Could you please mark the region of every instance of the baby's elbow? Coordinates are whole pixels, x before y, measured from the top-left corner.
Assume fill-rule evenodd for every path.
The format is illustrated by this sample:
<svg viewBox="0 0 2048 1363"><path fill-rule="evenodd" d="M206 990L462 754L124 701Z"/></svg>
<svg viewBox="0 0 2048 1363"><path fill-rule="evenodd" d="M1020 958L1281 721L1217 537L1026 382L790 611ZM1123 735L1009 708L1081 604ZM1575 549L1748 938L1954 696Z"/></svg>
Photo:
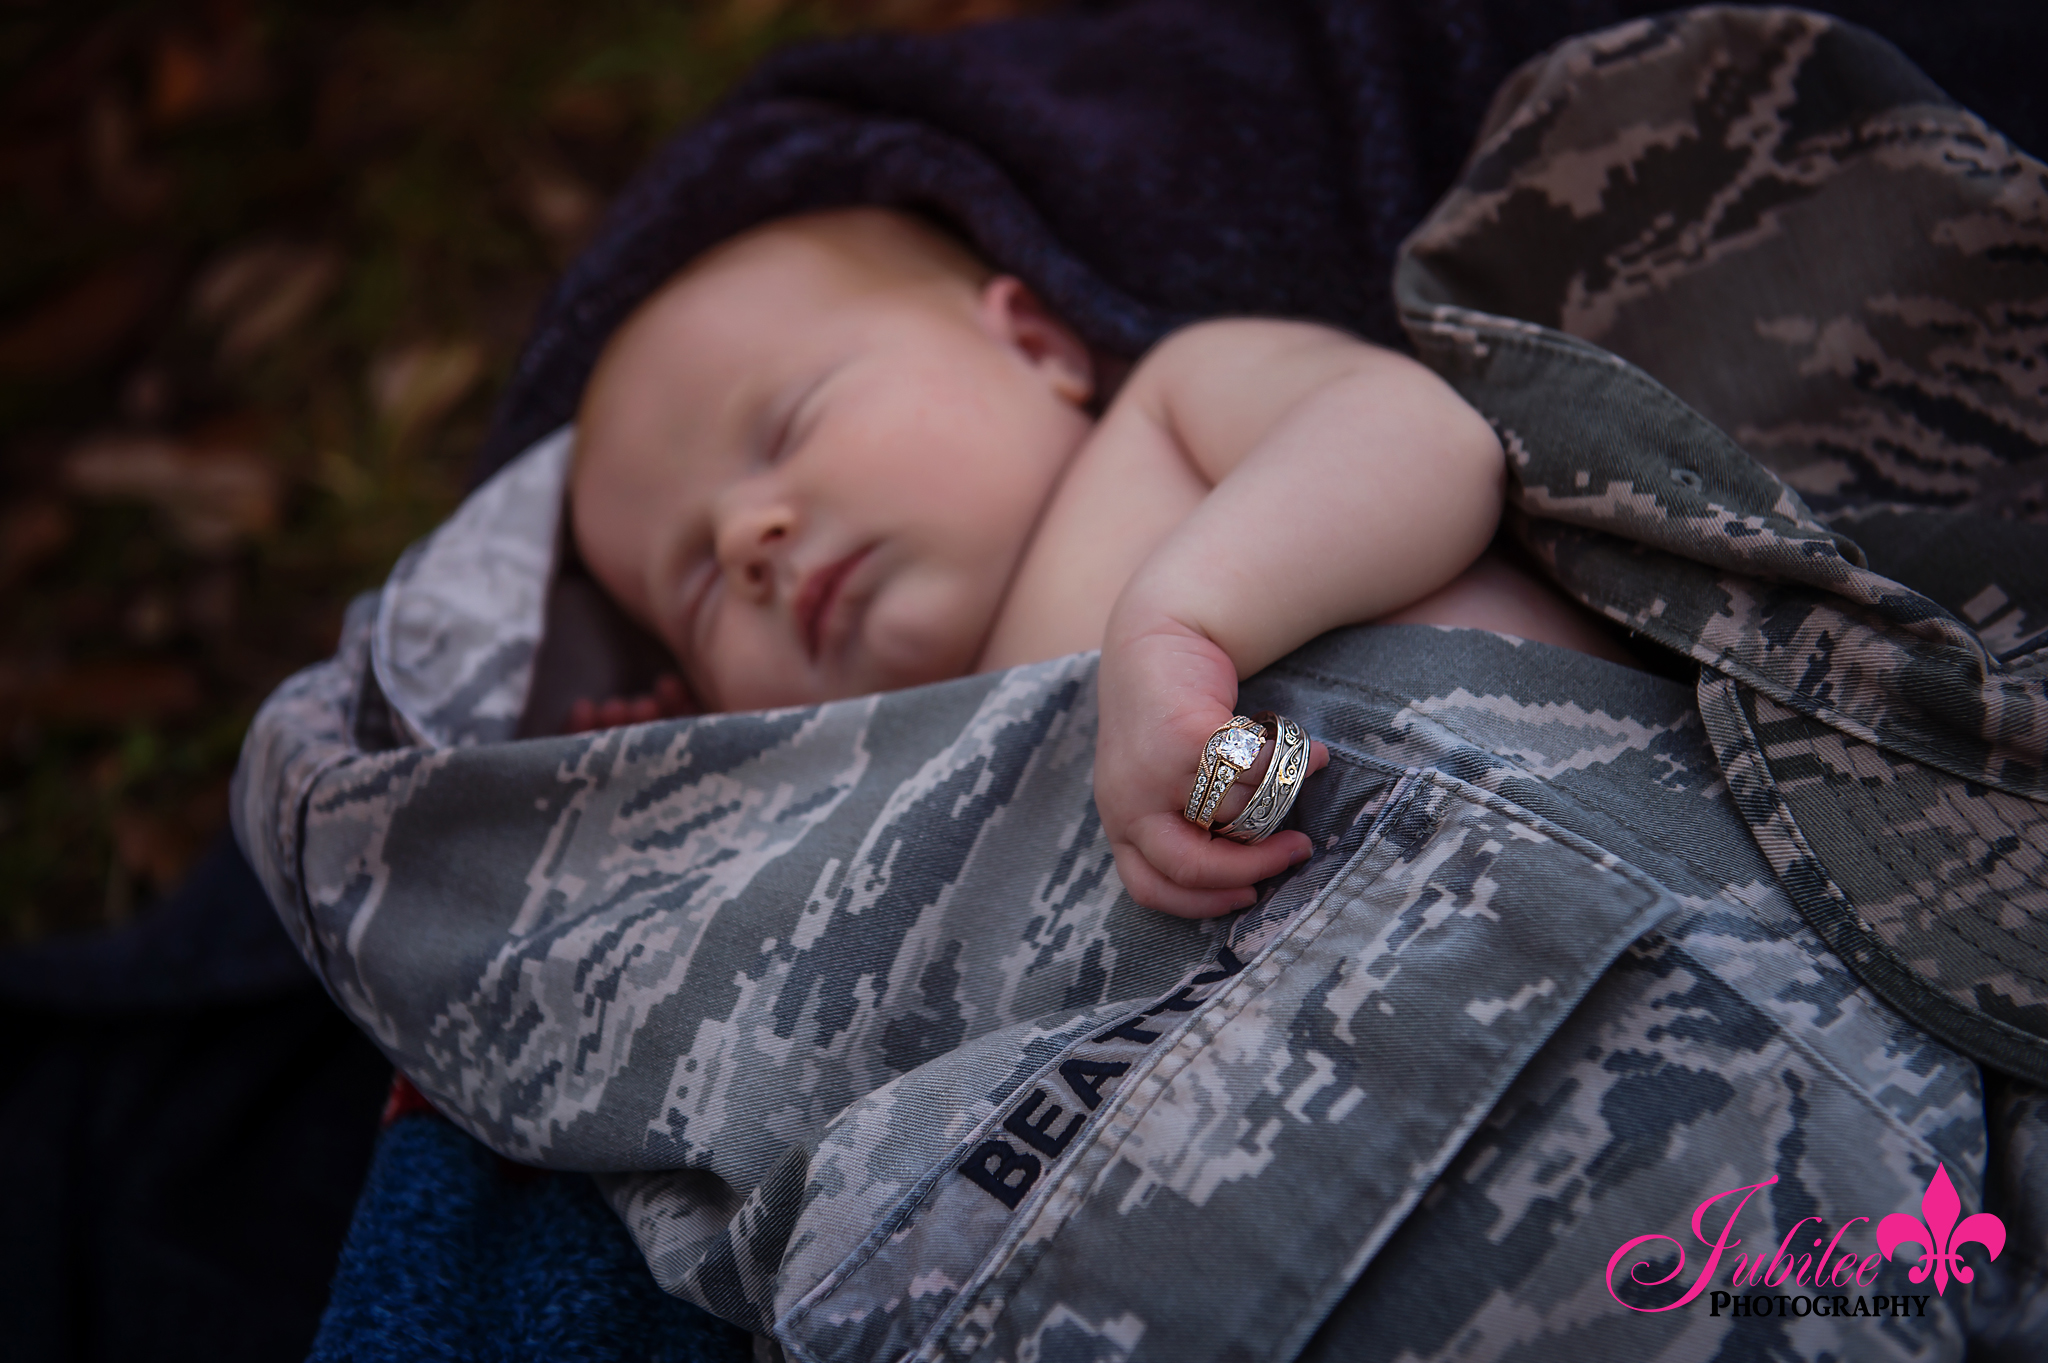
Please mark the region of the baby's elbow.
<svg viewBox="0 0 2048 1363"><path fill-rule="evenodd" d="M1497 490L1505 488L1505 452L1501 441L1491 422L1461 396L1447 386L1444 414L1447 441L1468 466L1487 477Z"/></svg>
<svg viewBox="0 0 2048 1363"><path fill-rule="evenodd" d="M1498 524L1508 489L1506 458L1502 443L1492 424L1473 407L1452 393L1452 405L1446 412L1440 447L1446 452L1445 471L1461 490L1476 532L1489 540Z"/></svg>

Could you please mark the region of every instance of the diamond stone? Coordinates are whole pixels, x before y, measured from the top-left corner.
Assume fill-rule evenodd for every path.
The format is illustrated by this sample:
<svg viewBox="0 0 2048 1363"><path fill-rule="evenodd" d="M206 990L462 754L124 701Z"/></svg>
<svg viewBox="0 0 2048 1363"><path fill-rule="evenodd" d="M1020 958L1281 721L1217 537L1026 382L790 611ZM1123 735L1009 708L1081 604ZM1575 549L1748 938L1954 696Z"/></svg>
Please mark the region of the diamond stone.
<svg viewBox="0 0 2048 1363"><path fill-rule="evenodd" d="M1262 735L1243 729L1232 729L1221 736L1218 741L1217 752L1221 759L1240 769L1248 767L1256 757L1262 746Z"/></svg>

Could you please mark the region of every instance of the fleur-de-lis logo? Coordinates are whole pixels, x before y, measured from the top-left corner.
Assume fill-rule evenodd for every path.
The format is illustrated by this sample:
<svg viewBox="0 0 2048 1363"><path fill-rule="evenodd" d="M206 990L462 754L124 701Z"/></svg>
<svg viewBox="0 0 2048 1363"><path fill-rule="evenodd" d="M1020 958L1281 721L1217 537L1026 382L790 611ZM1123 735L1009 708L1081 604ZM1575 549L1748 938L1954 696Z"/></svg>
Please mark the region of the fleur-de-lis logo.
<svg viewBox="0 0 2048 1363"><path fill-rule="evenodd" d="M1943 1165L1939 1165L1923 1194L1921 1210L1925 1222L1906 1213L1892 1213L1881 1221L1876 1232L1877 1246L1888 1261L1900 1244L1919 1243L1929 1252L1909 1272L1909 1280L1917 1285L1934 1276L1938 1295L1944 1294L1951 1274L1962 1284L1973 1281L1973 1271L1964 1264L1958 1252L1960 1246L1973 1241L1986 1247L1992 1260L1997 1258L2006 1240L2006 1230L2000 1217L1981 1211L1956 1223L1961 1204Z"/></svg>

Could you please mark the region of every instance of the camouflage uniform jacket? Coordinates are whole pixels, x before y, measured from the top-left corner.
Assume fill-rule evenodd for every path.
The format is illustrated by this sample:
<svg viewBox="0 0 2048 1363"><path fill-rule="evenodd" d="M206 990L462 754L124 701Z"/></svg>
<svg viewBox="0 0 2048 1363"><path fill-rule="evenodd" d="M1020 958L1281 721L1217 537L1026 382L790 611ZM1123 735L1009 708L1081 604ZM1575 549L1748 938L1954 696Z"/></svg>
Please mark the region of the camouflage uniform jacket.
<svg viewBox="0 0 2048 1363"><path fill-rule="evenodd" d="M297 940L336 998L453 1121L512 1158L595 1174L664 1286L776 1340L792 1359L1782 1358L2038 1357L2048 1334L2048 1125L2043 912L2043 445L2048 442L2048 180L1869 35L1789 11L1701 11L1577 39L1523 70L1503 92L1461 184L1412 238L1396 281L1417 350L1496 423L1510 455L1515 529L1566 590L1698 668L1696 685L1478 632L1407 626L1340 630L1245 683L1241 707L1292 714L1334 753L1294 816L1319 851L1238 918L1198 924L1138 911L1121 892L1090 799L1093 655L806 709L672 721L572 737L519 737L543 671L569 432L543 442L501 473L351 614L338 657L289 681L258 716L238 775L237 831ZM1650 1231L1689 1247L1678 1287L1701 1271L1691 1212L1729 1187L1764 1181L1740 1233L1768 1250L1815 1216L1870 1254L1871 1218L1916 1206L1938 1166L2011 1232L2001 1258L1905 1315L1739 1316L1637 1286L1609 1258ZM1907 1291L1904 1266L1883 1265L1875 1292Z"/></svg>

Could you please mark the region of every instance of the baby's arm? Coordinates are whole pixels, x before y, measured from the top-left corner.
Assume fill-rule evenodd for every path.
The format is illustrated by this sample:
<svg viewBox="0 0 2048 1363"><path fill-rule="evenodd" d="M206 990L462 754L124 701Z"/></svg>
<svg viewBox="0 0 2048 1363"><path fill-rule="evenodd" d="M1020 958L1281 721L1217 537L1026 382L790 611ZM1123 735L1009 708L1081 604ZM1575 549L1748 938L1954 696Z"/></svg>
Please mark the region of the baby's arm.
<svg viewBox="0 0 2048 1363"><path fill-rule="evenodd" d="M1314 325L1239 320L1194 326L1167 339L1135 372L1115 408L1155 424L1183 450L1213 490L1141 565L1117 599L1104 637L1095 796L1125 885L1141 904L1186 916L1210 916L1251 903L1249 886L1309 854L1305 835L1284 832L1253 848L1211 836L1180 816L1202 744L1233 713L1238 681L1330 628L1385 616L1445 585L1482 552L1498 523L1505 475L1500 447L1489 425L1436 376L1407 358Z"/></svg>

